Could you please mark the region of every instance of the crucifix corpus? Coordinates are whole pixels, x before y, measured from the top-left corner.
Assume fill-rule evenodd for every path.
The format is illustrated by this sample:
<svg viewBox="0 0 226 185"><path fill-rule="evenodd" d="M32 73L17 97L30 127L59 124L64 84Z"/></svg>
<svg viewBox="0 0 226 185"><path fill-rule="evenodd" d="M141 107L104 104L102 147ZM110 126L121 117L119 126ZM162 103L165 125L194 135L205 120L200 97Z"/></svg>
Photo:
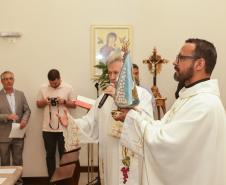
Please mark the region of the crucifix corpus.
<svg viewBox="0 0 226 185"><path fill-rule="evenodd" d="M152 52L152 55L147 59L143 60L143 63L148 65L148 68L151 73L153 76L153 86L151 88L153 94L155 98L157 110L158 112L158 119L160 119L160 107L162 110L164 115L166 113L166 109L165 104L166 98L162 97L158 89L157 84L157 74L159 74L161 70L162 66L162 64L168 63L168 60L164 59L159 55L157 54L157 50L155 47Z"/></svg>

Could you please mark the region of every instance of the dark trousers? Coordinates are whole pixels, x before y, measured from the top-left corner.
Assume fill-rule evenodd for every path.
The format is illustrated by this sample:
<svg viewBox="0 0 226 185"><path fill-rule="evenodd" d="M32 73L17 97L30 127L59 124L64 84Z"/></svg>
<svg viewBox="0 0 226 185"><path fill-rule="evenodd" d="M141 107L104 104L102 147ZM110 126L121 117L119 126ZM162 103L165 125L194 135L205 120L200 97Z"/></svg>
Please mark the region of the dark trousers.
<svg viewBox="0 0 226 185"><path fill-rule="evenodd" d="M22 156L24 145L24 139L22 138L14 138L9 142L1 142L0 145L0 150L1 166L9 166L11 165L10 160L10 153L12 156L12 165L15 166L22 166L23 163Z"/></svg>
<svg viewBox="0 0 226 185"><path fill-rule="evenodd" d="M46 161L48 172L49 177L51 178L55 170L56 166L56 157L55 159L56 152L56 148L58 145L58 149L60 158L61 158L65 150L64 149L64 140L63 133L61 132L44 132L43 130L44 147L45 145L46 155Z"/></svg>
<svg viewBox="0 0 226 185"><path fill-rule="evenodd" d="M21 166L23 165L23 161L22 156L24 145L24 138L14 138L9 142L0 142L0 150L1 166L10 166L11 164L10 159L10 155L12 155L12 165L15 166ZM19 178L16 183L15 185L23 185L23 181L22 178Z"/></svg>

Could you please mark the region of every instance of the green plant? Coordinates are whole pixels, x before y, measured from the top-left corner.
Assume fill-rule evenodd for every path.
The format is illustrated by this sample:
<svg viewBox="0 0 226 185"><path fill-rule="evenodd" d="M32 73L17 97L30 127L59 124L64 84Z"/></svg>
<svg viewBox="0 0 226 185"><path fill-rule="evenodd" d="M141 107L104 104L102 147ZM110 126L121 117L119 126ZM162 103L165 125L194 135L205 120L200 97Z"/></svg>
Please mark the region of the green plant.
<svg viewBox="0 0 226 185"><path fill-rule="evenodd" d="M94 67L98 69L102 70L102 74L95 79L94 81L99 83L101 89L105 89L107 85L107 84L111 83L109 81L108 75L108 71L107 66L105 63L101 62L98 62L100 63L94 66Z"/></svg>

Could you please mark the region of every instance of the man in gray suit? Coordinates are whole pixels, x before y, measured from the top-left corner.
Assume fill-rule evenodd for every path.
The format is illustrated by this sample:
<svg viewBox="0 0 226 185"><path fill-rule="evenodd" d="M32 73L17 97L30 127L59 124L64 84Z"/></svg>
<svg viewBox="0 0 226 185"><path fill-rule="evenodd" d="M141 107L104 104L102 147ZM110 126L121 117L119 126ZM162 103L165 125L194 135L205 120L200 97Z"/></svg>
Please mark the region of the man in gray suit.
<svg viewBox="0 0 226 185"><path fill-rule="evenodd" d="M23 129L27 125L31 112L23 92L17 90L13 88L14 82L14 75L11 71L6 71L1 74L1 80L3 88L0 92L0 150L1 166L10 166L10 152L12 155L12 165L18 166L22 166L23 161L22 160L22 155L24 143L24 138L8 138L12 127L12 123L20 123L20 129Z"/></svg>

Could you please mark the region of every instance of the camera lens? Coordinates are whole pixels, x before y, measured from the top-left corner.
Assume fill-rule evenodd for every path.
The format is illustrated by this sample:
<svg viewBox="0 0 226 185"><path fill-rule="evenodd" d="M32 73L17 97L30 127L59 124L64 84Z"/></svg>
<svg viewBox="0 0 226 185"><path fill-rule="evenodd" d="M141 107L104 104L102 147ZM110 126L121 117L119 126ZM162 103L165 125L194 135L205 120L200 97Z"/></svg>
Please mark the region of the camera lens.
<svg viewBox="0 0 226 185"><path fill-rule="evenodd" d="M56 106L58 103L57 98L51 98L50 100L51 106Z"/></svg>

